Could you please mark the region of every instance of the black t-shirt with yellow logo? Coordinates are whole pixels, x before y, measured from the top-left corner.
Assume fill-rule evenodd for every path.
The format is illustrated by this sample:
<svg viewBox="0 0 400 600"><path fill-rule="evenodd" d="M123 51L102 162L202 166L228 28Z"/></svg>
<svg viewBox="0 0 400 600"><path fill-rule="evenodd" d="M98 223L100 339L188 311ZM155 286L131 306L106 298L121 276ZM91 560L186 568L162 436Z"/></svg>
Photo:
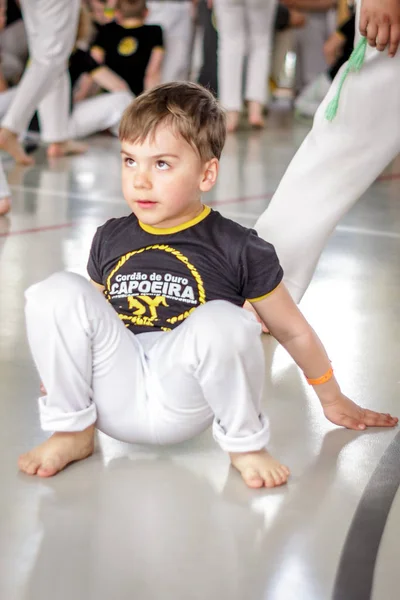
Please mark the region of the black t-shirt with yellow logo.
<svg viewBox="0 0 400 600"><path fill-rule="evenodd" d="M256 301L267 295L277 287L282 280L283 272L273 246L260 238L255 231L241 226L205 206L202 213L190 222L170 229L157 229L139 222L135 215L110 220L98 229L93 240L88 265L89 276L95 282L105 286L105 295L124 323L135 333L172 330L183 321L200 305L212 300L225 300L241 307L246 299Z"/></svg>
<svg viewBox="0 0 400 600"><path fill-rule="evenodd" d="M126 81L135 95L139 95L143 91L144 79L147 66L153 49L158 47L163 48L163 36L161 27L157 25L144 25L139 27L129 28L123 26L114 21L100 27L93 46L101 48L105 54L105 64Z"/></svg>

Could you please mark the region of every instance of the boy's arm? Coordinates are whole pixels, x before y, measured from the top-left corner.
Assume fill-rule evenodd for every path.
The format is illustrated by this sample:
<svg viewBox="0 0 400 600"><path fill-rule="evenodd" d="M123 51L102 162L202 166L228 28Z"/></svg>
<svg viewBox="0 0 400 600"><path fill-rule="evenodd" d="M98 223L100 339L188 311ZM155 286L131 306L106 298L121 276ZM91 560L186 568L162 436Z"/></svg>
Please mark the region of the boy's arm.
<svg viewBox="0 0 400 600"><path fill-rule="evenodd" d="M76 89L74 89L73 98L74 104L82 101L88 97L91 91L93 84L93 79L90 73L84 73L80 78Z"/></svg>
<svg viewBox="0 0 400 600"><path fill-rule="evenodd" d="M147 90L158 85L161 81L161 68L164 57L164 49L160 47L155 47L152 51L148 65L146 70L144 82L144 89Z"/></svg>
<svg viewBox="0 0 400 600"><path fill-rule="evenodd" d="M271 333L283 346L308 378L317 379L329 371L331 365L326 352L321 342L292 299L282 282L273 292L263 299L252 303L254 308L266 325ZM369 426L385 426L390 427L397 424L398 419L386 414L379 413L361 408L342 393L334 376L325 383L313 386L320 400L325 416L333 423L352 429L364 429Z"/></svg>
<svg viewBox="0 0 400 600"><path fill-rule="evenodd" d="M129 87L126 81L118 75L108 67L103 65L92 72L90 75L95 83L105 90L112 92L125 91L129 91Z"/></svg>
<svg viewBox="0 0 400 600"><path fill-rule="evenodd" d="M96 44L91 47L90 52L91 55L94 60L100 64L103 64L105 60L105 50Z"/></svg>

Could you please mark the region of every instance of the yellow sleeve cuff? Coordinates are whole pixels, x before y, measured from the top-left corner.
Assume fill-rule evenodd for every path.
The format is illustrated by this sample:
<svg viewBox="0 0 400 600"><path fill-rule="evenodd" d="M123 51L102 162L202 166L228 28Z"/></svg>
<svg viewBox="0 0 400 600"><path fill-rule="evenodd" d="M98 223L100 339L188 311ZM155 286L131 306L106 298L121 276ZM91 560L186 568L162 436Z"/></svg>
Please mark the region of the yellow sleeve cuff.
<svg viewBox="0 0 400 600"><path fill-rule="evenodd" d="M248 298L247 300L251 303L255 303L260 301L266 298L276 291L280 284L278 284L278 286L266 294L259 297L253 298Z"/></svg>

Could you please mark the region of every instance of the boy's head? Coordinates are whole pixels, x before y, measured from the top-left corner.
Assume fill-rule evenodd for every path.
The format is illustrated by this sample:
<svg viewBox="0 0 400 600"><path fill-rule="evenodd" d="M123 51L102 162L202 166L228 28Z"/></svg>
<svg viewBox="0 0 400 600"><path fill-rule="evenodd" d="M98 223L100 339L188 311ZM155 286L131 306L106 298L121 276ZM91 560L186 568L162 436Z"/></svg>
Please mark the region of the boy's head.
<svg viewBox="0 0 400 600"><path fill-rule="evenodd" d="M144 19L147 14L147 9L146 0L117 0L116 4L115 9L119 14L122 19Z"/></svg>
<svg viewBox="0 0 400 600"><path fill-rule="evenodd" d="M126 110L121 121L119 135L122 146L123 165L122 178L124 196L130 207L142 222L160 228L173 227L193 218L202 210L201 193L211 190L216 181L220 159L226 135L225 113L211 92L196 84L187 82L175 82L156 87L136 98Z"/></svg>

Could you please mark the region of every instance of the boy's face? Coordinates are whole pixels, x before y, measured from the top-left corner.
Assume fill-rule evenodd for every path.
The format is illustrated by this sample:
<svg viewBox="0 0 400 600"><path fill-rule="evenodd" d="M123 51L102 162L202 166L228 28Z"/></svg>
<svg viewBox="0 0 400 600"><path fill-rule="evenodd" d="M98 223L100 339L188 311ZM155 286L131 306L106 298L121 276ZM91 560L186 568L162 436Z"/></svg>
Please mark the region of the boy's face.
<svg viewBox="0 0 400 600"><path fill-rule="evenodd" d="M216 157L206 162L202 161L197 152L181 137L173 133L169 127L160 125L157 129L153 140L150 136L142 143L122 141L122 187L124 197L132 211L142 223L158 228L170 228L186 222L196 217L202 210L201 193L208 191L213 187L217 178L219 164Z"/></svg>

